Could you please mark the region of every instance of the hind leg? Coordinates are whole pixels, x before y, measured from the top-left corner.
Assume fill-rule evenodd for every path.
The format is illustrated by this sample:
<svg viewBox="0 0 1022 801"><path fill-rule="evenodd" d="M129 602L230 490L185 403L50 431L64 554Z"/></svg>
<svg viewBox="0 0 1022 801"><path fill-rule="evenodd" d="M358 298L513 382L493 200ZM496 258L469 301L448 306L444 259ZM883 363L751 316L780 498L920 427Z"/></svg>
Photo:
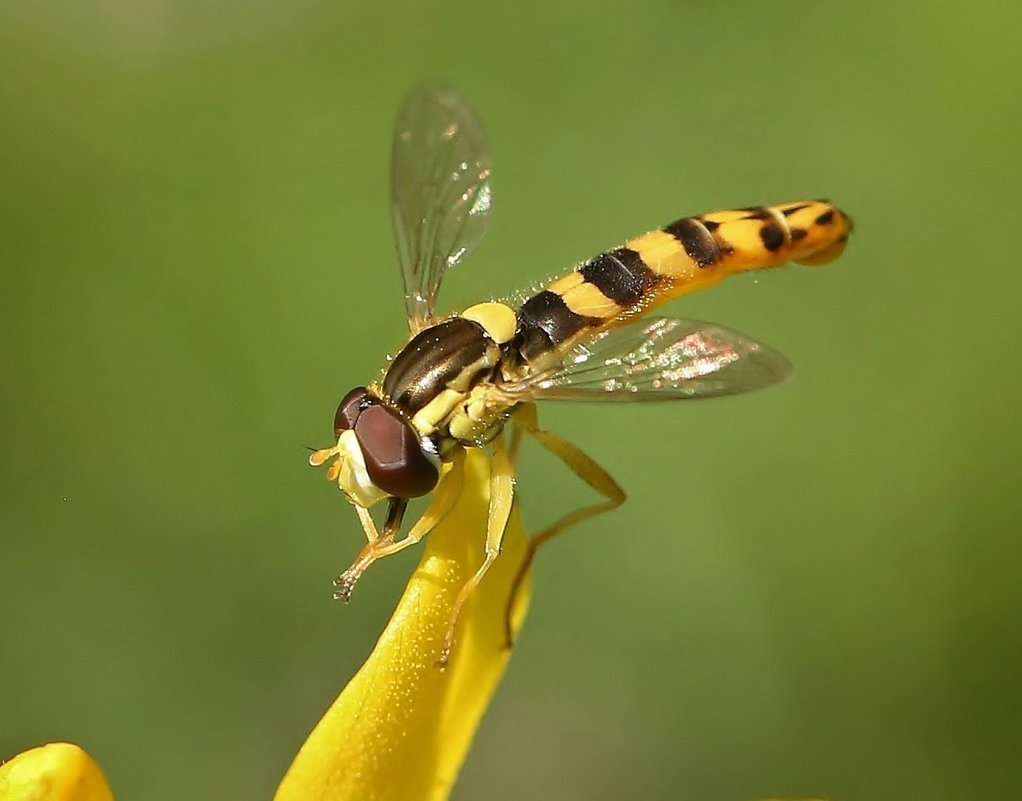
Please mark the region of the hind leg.
<svg viewBox="0 0 1022 801"><path fill-rule="evenodd" d="M562 461L586 484L605 497L605 501L576 509L564 515L530 539L525 556L513 582L505 617L506 634L508 648L513 644L512 613L517 595L539 547L548 542L571 526L620 506L626 500L626 493L608 473L578 447L556 434L539 428L535 404L520 406L514 417L515 426L532 436L537 442Z"/></svg>

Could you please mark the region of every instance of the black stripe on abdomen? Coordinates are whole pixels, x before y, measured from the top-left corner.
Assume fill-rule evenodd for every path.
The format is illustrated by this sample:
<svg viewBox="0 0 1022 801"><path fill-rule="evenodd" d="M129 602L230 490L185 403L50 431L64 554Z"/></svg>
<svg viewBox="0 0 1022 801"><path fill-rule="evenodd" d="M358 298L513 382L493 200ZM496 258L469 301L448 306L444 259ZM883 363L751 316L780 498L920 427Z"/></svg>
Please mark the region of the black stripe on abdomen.
<svg viewBox="0 0 1022 801"><path fill-rule="evenodd" d="M572 337L587 326L599 324L601 320L578 314L569 308L559 294L548 290L544 290L526 301L517 311L518 323L515 339L515 346L525 360L529 361Z"/></svg>
<svg viewBox="0 0 1022 801"><path fill-rule="evenodd" d="M703 223L696 219L691 217L681 219L665 226L662 230L675 237L683 247L687 255L701 268L709 267L717 263L721 255L720 248L713 235Z"/></svg>
<svg viewBox="0 0 1022 801"><path fill-rule="evenodd" d="M638 252L623 247L598 255L580 267L579 271L586 282L592 284L606 297L623 307L629 307L637 303L659 281L659 277L644 262Z"/></svg>

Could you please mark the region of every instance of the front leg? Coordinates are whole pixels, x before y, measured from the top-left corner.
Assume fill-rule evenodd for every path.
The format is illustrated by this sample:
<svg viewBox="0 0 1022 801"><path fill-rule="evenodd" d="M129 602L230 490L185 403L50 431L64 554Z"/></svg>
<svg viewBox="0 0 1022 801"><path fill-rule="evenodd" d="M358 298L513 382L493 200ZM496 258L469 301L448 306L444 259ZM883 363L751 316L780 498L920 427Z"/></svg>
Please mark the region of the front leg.
<svg viewBox="0 0 1022 801"><path fill-rule="evenodd" d="M377 557L380 550L393 542L400 528L407 505L407 499L391 498L383 531L378 533L369 511L361 507L355 506L368 541L361 551L357 559L333 582L336 589L333 594L335 600L348 601L358 580L368 567Z"/></svg>
<svg viewBox="0 0 1022 801"><path fill-rule="evenodd" d="M597 515L608 512L622 504L626 498L625 492L602 467L575 445L558 435L540 428L534 404L524 404L515 412L515 434L520 437L520 431L529 434L543 447L569 467L580 479L606 499L602 502L578 508L564 515L535 535L529 541L527 551L512 585L505 618L505 624L508 648L513 644L512 612L514 608L517 595L528 573L538 548L572 526Z"/></svg>
<svg viewBox="0 0 1022 801"><path fill-rule="evenodd" d="M369 566L378 559L398 552L420 541L449 512L460 494L463 480L464 451L456 451L448 470L443 475L434 491L430 505L404 538L396 541L407 506L407 500L392 498L383 531L378 534L368 510L355 506L365 532L368 541L353 564L333 582L336 588L333 598L348 602L358 580Z"/></svg>

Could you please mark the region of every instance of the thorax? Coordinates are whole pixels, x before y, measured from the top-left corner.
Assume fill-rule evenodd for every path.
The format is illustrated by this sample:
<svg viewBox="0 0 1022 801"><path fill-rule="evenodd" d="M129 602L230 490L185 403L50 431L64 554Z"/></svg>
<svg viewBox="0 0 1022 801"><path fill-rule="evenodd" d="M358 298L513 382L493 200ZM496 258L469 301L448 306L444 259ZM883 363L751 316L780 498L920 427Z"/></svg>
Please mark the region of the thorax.
<svg viewBox="0 0 1022 801"><path fill-rule="evenodd" d="M456 444L481 445L496 436L501 429L510 405L498 401L493 390L494 379L499 379L506 348L514 334L515 319L513 310L503 304L487 303L471 307L460 315L430 326L413 337L395 357L386 372L381 385L383 398L409 420L421 435L434 439L443 454Z"/></svg>

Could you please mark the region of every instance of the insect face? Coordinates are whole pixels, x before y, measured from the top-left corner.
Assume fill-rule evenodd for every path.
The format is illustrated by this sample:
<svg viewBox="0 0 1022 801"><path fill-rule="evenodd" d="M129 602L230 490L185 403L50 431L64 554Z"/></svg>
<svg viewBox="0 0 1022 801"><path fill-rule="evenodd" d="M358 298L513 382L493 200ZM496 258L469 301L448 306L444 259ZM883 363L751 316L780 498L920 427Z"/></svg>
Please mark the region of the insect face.
<svg viewBox="0 0 1022 801"><path fill-rule="evenodd" d="M439 477L438 468L423 449L419 436L408 422L364 387L357 387L349 392L341 401L335 414L334 429L337 442L334 447L314 452L310 458L310 464L319 465L336 456L327 473L329 480L335 480L353 503L366 509L386 497L409 498L418 497L432 491Z"/></svg>
<svg viewBox="0 0 1022 801"><path fill-rule="evenodd" d="M420 444L420 438L411 425L393 409L377 401L363 408L354 424L353 431L364 458L366 470L374 485L390 496L407 499L425 495L435 487L439 477L438 468L427 456Z"/></svg>

